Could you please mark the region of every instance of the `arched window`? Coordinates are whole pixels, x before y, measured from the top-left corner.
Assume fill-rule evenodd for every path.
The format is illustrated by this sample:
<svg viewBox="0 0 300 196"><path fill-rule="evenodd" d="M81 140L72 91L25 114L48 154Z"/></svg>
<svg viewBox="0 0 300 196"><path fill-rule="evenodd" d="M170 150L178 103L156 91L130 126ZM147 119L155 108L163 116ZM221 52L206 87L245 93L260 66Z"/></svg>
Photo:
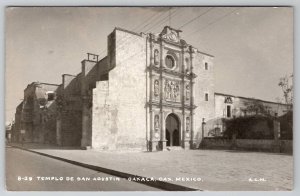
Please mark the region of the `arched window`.
<svg viewBox="0 0 300 196"><path fill-rule="evenodd" d="M175 61L173 57L169 55L167 55L165 61L166 67L171 68L169 69L173 69L175 66Z"/></svg>

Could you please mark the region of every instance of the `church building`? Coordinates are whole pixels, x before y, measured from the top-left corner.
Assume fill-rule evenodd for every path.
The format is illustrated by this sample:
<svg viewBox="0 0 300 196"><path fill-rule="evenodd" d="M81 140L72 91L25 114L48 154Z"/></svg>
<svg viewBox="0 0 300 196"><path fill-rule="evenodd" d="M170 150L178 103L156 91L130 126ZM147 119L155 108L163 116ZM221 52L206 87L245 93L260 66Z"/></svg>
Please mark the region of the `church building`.
<svg viewBox="0 0 300 196"><path fill-rule="evenodd" d="M136 149L152 151L158 151L170 148L180 148L189 149L198 148L202 138L208 134L210 128L215 128L216 119L223 118L229 118L236 114L235 109L240 110L243 98L230 95L215 93L214 63L213 62L214 56L200 51L184 41L181 37L181 31L167 26L158 34L151 34L137 33L116 27L108 37L107 56L99 60L97 55L88 53L88 58L82 61L82 71L77 75L62 74L62 83L55 94L56 109L56 128L55 132L57 145L69 145L106 150L129 149ZM286 105L272 102L267 102L273 110L279 110L278 114L281 114ZM210 122L204 127L205 122Z"/></svg>

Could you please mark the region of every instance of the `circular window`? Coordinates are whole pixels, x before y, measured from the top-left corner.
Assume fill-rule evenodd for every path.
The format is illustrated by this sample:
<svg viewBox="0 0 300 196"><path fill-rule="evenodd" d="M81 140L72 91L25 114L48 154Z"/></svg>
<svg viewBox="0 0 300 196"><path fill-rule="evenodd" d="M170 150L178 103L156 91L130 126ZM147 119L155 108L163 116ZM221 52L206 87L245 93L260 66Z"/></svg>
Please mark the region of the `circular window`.
<svg viewBox="0 0 300 196"><path fill-rule="evenodd" d="M165 61L166 67L167 67L171 69L173 69L175 66L175 62L173 57L169 55L167 55Z"/></svg>

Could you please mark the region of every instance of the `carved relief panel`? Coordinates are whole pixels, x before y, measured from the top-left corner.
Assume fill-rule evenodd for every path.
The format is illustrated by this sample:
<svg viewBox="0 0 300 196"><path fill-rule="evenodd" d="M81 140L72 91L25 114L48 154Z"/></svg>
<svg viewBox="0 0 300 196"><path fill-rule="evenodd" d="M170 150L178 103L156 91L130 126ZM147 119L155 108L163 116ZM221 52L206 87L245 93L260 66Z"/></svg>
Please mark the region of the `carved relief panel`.
<svg viewBox="0 0 300 196"><path fill-rule="evenodd" d="M172 80L168 79L164 79L163 90L163 98L165 101L180 102L180 81Z"/></svg>

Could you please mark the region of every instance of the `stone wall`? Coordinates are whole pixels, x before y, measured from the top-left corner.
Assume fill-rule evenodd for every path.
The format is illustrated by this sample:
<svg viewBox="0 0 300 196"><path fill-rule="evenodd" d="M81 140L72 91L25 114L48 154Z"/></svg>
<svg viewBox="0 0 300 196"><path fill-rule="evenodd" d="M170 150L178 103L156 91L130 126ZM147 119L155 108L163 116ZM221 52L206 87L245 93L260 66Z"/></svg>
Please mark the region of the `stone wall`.
<svg viewBox="0 0 300 196"><path fill-rule="evenodd" d="M109 79L107 84L105 81L97 82L96 88L93 91L93 123L92 127L93 131L92 140L92 147L104 149L118 149L135 148L142 149L146 147L146 141L145 137L146 123L145 109L146 99L146 50L146 39L136 34L121 30L122 29L115 29L113 33L115 34L115 52L111 52L111 54L115 54L115 61L116 65L109 65L113 68L109 73ZM107 90L103 90L105 85L107 86Z"/></svg>
<svg viewBox="0 0 300 196"><path fill-rule="evenodd" d="M56 141L52 139L56 131L55 123L55 119L56 107L53 100L55 96L50 100L48 97L49 93L55 95L56 90L58 89L59 85L53 84L43 83L37 82L33 82L26 87L24 91L24 100L17 108L15 118L16 118L15 125L15 129L13 135L13 140L17 142L25 141L23 142L28 142L45 143L45 142L52 143ZM21 134L21 130L25 130L25 134ZM53 125L51 122L54 122L54 127Z"/></svg>
<svg viewBox="0 0 300 196"><path fill-rule="evenodd" d="M15 116L15 120L14 129L12 131L12 141L15 142L21 142L20 132L21 128L21 116L23 104L23 101L17 106Z"/></svg>
<svg viewBox="0 0 300 196"><path fill-rule="evenodd" d="M233 115L238 116L250 115L252 114L246 111L245 113L246 107L250 104L256 102L263 105L264 106L268 109L271 115L275 116L275 112L278 116L281 116L285 114L287 109L287 107L285 104L281 104L279 103L266 101L252 98L243 97L230 95L219 93L215 93L215 117L224 118L228 117L227 116L227 105L231 107L231 118ZM229 96L232 101L232 103L225 103L225 99Z"/></svg>
<svg viewBox="0 0 300 196"><path fill-rule="evenodd" d="M98 81L100 82L96 82L96 88L93 89L93 96L92 119L92 138L91 145L93 148L104 149L113 148L112 145L115 145L114 136L114 132L111 128L111 119L115 119L113 115L112 117L110 105L108 98L108 81Z"/></svg>
<svg viewBox="0 0 300 196"><path fill-rule="evenodd" d="M213 57L200 53L196 53L195 58L193 63L194 69L194 73L198 76L195 78L194 93L194 103L197 107L194 112L195 113L194 120L194 133L196 145L198 146L202 138L202 134L206 137L207 133L202 133L202 119L205 118L205 121L208 121L214 118L215 114L214 103L215 105L214 98L214 88L215 84L214 77L214 72ZM205 100L205 96L206 92L208 95L208 101ZM205 63L207 63L207 71L205 68Z"/></svg>
<svg viewBox="0 0 300 196"><path fill-rule="evenodd" d="M293 152L293 141L291 140L264 140L242 139L236 139L236 140L235 144L234 141L229 139L221 138L207 138L205 137L202 141L199 147L202 149L222 149L227 150L231 149L242 150L257 151L274 152L289 153L289 154Z"/></svg>
<svg viewBox="0 0 300 196"><path fill-rule="evenodd" d="M81 142L82 130L82 109L81 86L81 75L74 76L65 74L63 77L63 88L61 92L62 100L62 107L60 112L61 128L61 142L57 142L64 146L80 146Z"/></svg>

